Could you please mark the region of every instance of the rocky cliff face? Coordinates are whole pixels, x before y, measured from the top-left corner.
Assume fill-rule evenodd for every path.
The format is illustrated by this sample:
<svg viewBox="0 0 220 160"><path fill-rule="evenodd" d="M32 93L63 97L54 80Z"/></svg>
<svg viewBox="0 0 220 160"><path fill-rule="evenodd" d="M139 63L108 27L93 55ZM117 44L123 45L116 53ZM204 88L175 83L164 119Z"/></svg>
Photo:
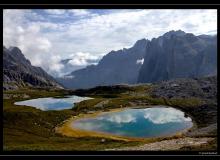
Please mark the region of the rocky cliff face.
<svg viewBox="0 0 220 160"><path fill-rule="evenodd" d="M3 48L3 90L16 89L27 86L36 87L47 87L62 88L60 84L57 83L54 79L54 78L47 74L44 70L39 67L32 66L29 60L26 59L19 48L15 47L11 47L8 49L4 47Z"/></svg>
<svg viewBox="0 0 220 160"><path fill-rule="evenodd" d="M140 70L138 78L138 82L145 83L154 82L178 78L190 78L208 76L217 74L217 41L216 36L208 36L206 35L196 36L190 33L186 33L180 30L178 31L171 31L157 38L152 39L152 41L148 44L145 55L144 62Z"/></svg>
<svg viewBox="0 0 220 160"><path fill-rule="evenodd" d="M94 65L88 66L86 68L75 71L68 75L63 78L56 79L66 87L69 88L89 88L102 85L112 85L124 83L132 84L137 82L138 73L143 61L142 61L144 56L146 52L146 46L149 42L148 40L144 39L137 41L133 47L128 49L125 49L117 51L113 51L109 53L101 59L98 65Z"/></svg>
<svg viewBox="0 0 220 160"><path fill-rule="evenodd" d="M112 85L126 83L126 84L143 83L148 83L172 79L179 78L191 78L217 75L217 37L215 36L202 35L198 36L178 30L179 31L171 31L166 33L158 38L154 38L150 41L144 39L137 41L135 45L131 48L117 51L113 51L104 56L98 64L89 66L83 69L77 70L68 75L63 78L59 78L58 81L68 88L90 88L102 85Z"/></svg>

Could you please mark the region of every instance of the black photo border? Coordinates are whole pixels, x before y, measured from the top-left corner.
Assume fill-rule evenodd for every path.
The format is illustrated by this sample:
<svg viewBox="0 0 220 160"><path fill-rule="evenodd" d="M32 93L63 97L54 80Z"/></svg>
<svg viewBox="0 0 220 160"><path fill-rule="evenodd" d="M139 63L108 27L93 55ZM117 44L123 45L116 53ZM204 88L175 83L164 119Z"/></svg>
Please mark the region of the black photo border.
<svg viewBox="0 0 220 160"><path fill-rule="evenodd" d="M217 152L193 151L128 151L71 151L4 151L3 148L3 102L1 102L2 112L0 113L1 121L0 125L1 131L1 143L0 160L2 155L3 156L57 156L55 157L64 156L152 156L163 157L170 156L176 159L174 156L181 156L186 157L190 156L201 157L209 157L213 158L219 156L219 134L218 135L218 139ZM216 4L158 4L6 4L1 5L1 19L2 25L2 45L3 43L3 10L6 9L217 9L218 18L217 19L217 40L218 46L217 51L219 51L219 37L218 30L219 26L220 6ZM217 121L218 133L219 133L219 126L220 122L219 113L219 106L218 107L217 115L218 123ZM218 82L219 69L217 71L217 80ZM220 93L217 92L218 98ZM1 76L2 80L3 82L3 76ZM219 98L217 103L219 104ZM1 66L3 69L2 64L2 60ZM218 65L219 67L219 62Z"/></svg>

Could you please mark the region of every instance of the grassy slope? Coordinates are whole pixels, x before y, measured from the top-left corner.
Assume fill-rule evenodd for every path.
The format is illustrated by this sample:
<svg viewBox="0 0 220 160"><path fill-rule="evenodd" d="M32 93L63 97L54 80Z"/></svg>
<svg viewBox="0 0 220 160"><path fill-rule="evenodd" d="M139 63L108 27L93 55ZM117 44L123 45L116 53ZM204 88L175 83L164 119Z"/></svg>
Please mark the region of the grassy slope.
<svg viewBox="0 0 220 160"><path fill-rule="evenodd" d="M20 97L9 99L4 99L3 103L4 109L3 118L4 122L3 133L3 138L4 150L100 150L104 148L112 148L121 146L125 146L136 145L140 142L129 142L131 143L116 140L106 139L105 143L101 143L101 138L92 138L88 137L80 138L72 138L66 137L59 135L54 132L54 127L62 122L66 119L73 115L79 114L79 112L71 110L53 111L42 111L31 107L23 106L16 106L12 103L19 100L25 100ZM43 97L52 96L62 96L68 93L65 91L59 91L25 90L16 91L4 92L4 94L21 95L24 93L30 96L29 98Z"/></svg>
<svg viewBox="0 0 220 160"><path fill-rule="evenodd" d="M203 112L194 110L204 103L201 99L195 98L189 98L181 99L173 98L169 99L161 98L153 98L148 94L152 87L148 85L142 85L129 88L120 88L112 90L100 88L96 90L70 92L80 95L84 95L96 98L94 99L84 101L77 104L72 110L52 111L42 111L32 108L33 107L17 106L13 105L14 101L23 100L22 96L20 97L15 97L11 99L4 99L4 149L7 150L98 150L106 148L112 148L142 144L142 142L130 142L108 139L103 143L101 142L101 138L88 137L80 138L72 138L59 135L54 133L54 127L73 115L77 115L81 113L86 113L90 111L96 111L105 110L122 107L128 107L133 105L137 105L140 107L146 105L169 105L183 110L193 118L199 127L209 122L203 120ZM63 96L71 93L68 91L61 90L57 91L49 90L51 91L35 90L27 89L25 90L4 92L4 94L21 95L25 93L30 96L29 99L38 97L55 96ZM104 101L108 101L109 102L98 105ZM210 145L205 147L213 146L212 142Z"/></svg>

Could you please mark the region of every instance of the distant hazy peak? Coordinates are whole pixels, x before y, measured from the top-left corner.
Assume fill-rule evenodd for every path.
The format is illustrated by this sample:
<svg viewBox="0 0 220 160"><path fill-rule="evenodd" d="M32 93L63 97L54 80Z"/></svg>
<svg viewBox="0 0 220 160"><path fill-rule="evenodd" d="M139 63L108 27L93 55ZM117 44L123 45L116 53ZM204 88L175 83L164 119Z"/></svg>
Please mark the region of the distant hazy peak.
<svg viewBox="0 0 220 160"><path fill-rule="evenodd" d="M67 58L69 59L64 59L60 61L60 63L65 64L66 64L71 60L73 59Z"/></svg>

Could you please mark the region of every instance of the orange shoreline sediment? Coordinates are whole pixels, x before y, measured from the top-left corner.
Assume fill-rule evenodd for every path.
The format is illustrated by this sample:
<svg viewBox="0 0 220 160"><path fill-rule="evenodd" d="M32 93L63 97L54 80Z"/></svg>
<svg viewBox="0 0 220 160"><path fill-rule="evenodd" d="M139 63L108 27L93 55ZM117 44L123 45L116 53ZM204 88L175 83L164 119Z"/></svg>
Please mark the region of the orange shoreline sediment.
<svg viewBox="0 0 220 160"><path fill-rule="evenodd" d="M101 114L103 114L122 111L123 110L128 108L119 108L117 109L113 109L107 112L99 111L98 111L94 113L86 114L81 114L77 116L72 117L65 121L61 126L57 126L55 129L56 133L62 134L62 135L70 137L75 137L77 138L90 136L88 137L95 137L108 138L116 140L131 141L144 140L144 138L136 138L121 136L114 135L112 134L104 133L93 131L84 130L76 128L73 127L72 124L75 121L82 118L92 118L97 116Z"/></svg>

